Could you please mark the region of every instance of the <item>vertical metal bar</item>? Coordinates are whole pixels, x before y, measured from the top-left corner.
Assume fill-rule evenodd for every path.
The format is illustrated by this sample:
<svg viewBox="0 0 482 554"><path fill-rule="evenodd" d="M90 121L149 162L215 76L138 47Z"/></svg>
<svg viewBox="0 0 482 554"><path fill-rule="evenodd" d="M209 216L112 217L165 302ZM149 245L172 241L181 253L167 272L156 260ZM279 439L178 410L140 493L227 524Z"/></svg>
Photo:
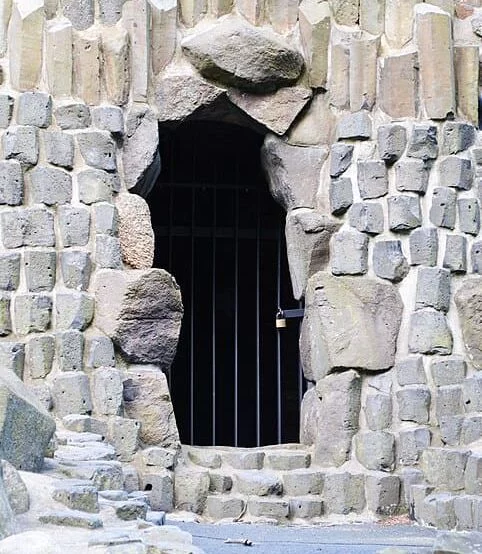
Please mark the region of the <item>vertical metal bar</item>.
<svg viewBox="0 0 482 554"><path fill-rule="evenodd" d="M260 402L260 322L260 192L258 188L256 191L256 270L256 442L257 446L260 446L261 439Z"/></svg>
<svg viewBox="0 0 482 554"><path fill-rule="evenodd" d="M277 333L277 441L280 445L282 434L282 424L281 417L282 419L281 390L281 339L279 330ZM281 307L281 227L278 232L277 243L277 306Z"/></svg>
<svg viewBox="0 0 482 554"><path fill-rule="evenodd" d="M239 324L238 319L239 297L238 289L239 277L239 247L238 242L239 220L239 189L235 188L235 216L234 239L235 258L234 281L234 364L234 446L238 447L238 368L238 338Z"/></svg>
<svg viewBox="0 0 482 554"><path fill-rule="evenodd" d="M195 212L196 190L193 186L192 191L191 214L191 265L190 288L190 363L190 442L192 446L194 443L194 314L195 298L194 279L195 247L195 234L194 230L195 224Z"/></svg>
<svg viewBox="0 0 482 554"><path fill-rule="evenodd" d="M216 195L216 188L213 188L213 223L212 246L212 268L213 272L212 285L212 446L216 445L216 227L217 221L216 212L217 208Z"/></svg>
<svg viewBox="0 0 482 554"><path fill-rule="evenodd" d="M298 368L298 389L299 405L298 409L299 415L301 412L301 405L303 397L303 384L304 380L302 364L301 363L301 359L299 347L297 348ZM297 331L298 344L301 331L302 319L300 319L298 325ZM300 309L303 308L303 302L298 300L298 306Z"/></svg>

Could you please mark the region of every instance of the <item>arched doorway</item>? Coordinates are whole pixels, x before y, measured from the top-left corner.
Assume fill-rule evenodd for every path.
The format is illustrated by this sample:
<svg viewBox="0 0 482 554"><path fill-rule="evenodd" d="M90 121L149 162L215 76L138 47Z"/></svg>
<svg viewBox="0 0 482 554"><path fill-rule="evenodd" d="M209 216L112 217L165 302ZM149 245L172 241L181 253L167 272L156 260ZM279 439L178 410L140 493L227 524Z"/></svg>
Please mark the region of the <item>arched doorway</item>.
<svg viewBox="0 0 482 554"><path fill-rule="evenodd" d="M160 127L161 174L148 199L156 239L155 266L164 268L174 275L181 288L185 310L178 349L169 377L172 398L182 442L186 444L240 446L253 446L298 441L299 425L299 406L303 391L303 382L299 365L298 346L299 322L293 320L279 335L274 325L277 307L292 308L299 306L292 296L284 244L284 213L270 195L261 167L260 154L263 136L243 126L209 121L191 121L172 129Z"/></svg>

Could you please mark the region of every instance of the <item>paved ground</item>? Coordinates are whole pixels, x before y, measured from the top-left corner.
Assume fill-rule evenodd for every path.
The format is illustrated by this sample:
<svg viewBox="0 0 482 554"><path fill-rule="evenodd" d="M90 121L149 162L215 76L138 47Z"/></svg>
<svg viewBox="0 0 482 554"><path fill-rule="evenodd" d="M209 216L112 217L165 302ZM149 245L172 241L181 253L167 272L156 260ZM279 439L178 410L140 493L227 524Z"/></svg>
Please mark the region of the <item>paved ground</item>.
<svg viewBox="0 0 482 554"><path fill-rule="evenodd" d="M383 526L375 524L360 524L306 527L295 526L291 527L254 524L209 524L174 521L176 525L192 534L194 544L202 548L208 554L307 554L311 553L336 554L374 554L388 548L398 548L401 552L413 554L427 554L432 552L437 530L415 525L403 525ZM227 539L247 539L253 542L252 547L236 544L227 544L223 541Z"/></svg>

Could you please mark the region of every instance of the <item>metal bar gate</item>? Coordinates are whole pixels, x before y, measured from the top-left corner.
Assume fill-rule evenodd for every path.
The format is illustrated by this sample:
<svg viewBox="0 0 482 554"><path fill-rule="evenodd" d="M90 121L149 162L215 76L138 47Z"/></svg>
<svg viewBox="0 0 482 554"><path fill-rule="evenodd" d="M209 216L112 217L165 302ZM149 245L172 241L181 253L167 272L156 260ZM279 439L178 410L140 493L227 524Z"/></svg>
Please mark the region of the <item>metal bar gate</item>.
<svg viewBox="0 0 482 554"><path fill-rule="evenodd" d="M171 392L182 441L189 444L249 446L298 441L299 409L304 387L298 352L299 319L291 321L285 330L277 331L275 321L277 309L299 307L292 297L284 244L284 214L271 197L261 171L259 160L260 137L251 131L223 124L211 124L204 122L182 127L168 134L161 143L161 157L165 161L158 185L149 199L156 238L155 267L163 267L174 275L181 288L185 310L178 351L169 376Z"/></svg>

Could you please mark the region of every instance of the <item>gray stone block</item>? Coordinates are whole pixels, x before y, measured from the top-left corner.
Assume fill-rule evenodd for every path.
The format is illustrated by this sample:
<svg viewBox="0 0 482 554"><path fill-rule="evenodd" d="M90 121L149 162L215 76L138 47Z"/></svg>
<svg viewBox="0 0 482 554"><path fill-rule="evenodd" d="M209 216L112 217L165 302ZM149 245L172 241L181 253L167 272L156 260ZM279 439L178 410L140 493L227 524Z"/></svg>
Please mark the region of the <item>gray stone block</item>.
<svg viewBox="0 0 482 554"><path fill-rule="evenodd" d="M409 343L409 351L413 353L430 354L440 354L444 355L451 354L453 343L452 334L444 314L431 308L427 308L416 312L412 314L410 322Z"/></svg>
<svg viewBox="0 0 482 554"><path fill-rule="evenodd" d="M61 503L72 510L76 510L84 512L93 513L99 512L98 493L96 488L87 481L73 482L67 479L67 482L58 484L52 492L52 498Z"/></svg>
<svg viewBox="0 0 482 554"><path fill-rule="evenodd" d="M379 126L377 131L378 149L379 155L381 159L390 164L398 160L402 155L405 150L407 143L407 133L405 127L397 124L388 124Z"/></svg>
<svg viewBox="0 0 482 554"><path fill-rule="evenodd" d="M55 351L55 341L53 336L49 335L43 335L41 336L33 337L27 342L25 350L26 365L29 369L31 379L40 379L45 377L51 372Z"/></svg>
<svg viewBox="0 0 482 554"><path fill-rule="evenodd" d="M375 235L383 232L384 220L383 207L378 203L361 202L352 205L349 212L349 221L351 226L362 232Z"/></svg>
<svg viewBox="0 0 482 554"><path fill-rule="evenodd" d="M52 131L48 131L43 134L45 149L45 153L47 161L52 164L58 166L68 169L72 169L74 164L74 143L73 136L64 132Z"/></svg>
<svg viewBox="0 0 482 554"><path fill-rule="evenodd" d="M124 121L122 109L116 106L100 106L92 109L92 121L94 126L101 130L108 131L115 135L122 135L124 132Z"/></svg>
<svg viewBox="0 0 482 554"><path fill-rule="evenodd" d="M411 511L412 505L412 495L411 491L412 487L423 482L423 473L417 469L409 467L402 467L399 476L401 481L400 500L400 507L409 510L410 517L413 517L413 508Z"/></svg>
<svg viewBox="0 0 482 554"><path fill-rule="evenodd" d="M465 472L466 464L471 451L462 449L456 450L441 448L429 448L423 452L421 459L421 468L424 472L426 481L430 484L442 490L454 491L463 490L465 483Z"/></svg>
<svg viewBox="0 0 482 554"><path fill-rule="evenodd" d="M52 112L52 100L49 94L36 91L30 91L20 94L17 106L17 122L21 125L30 125L43 128L47 128L51 124Z"/></svg>
<svg viewBox="0 0 482 554"><path fill-rule="evenodd" d="M142 460L145 465L167 469L171 469L175 466L179 456L178 457L179 452L174 449L155 447L142 449ZM217 492L225 492L230 489L223 487L222 490L218 490ZM213 473L210 473L210 477L212 477ZM214 474L218 476L221 474Z"/></svg>
<svg viewBox="0 0 482 554"><path fill-rule="evenodd" d="M331 147L330 168L330 176L334 178L338 177L347 170L351 163L353 154L354 147L352 144L342 143L336 143Z"/></svg>
<svg viewBox="0 0 482 554"><path fill-rule="evenodd" d="M462 495L457 495L454 499L454 509L457 526L457 531L471 531L474 527L474 522L475 500L474 496ZM471 551L467 548L462 549L458 552L469 552ZM451 547L449 551L453 551Z"/></svg>
<svg viewBox="0 0 482 554"><path fill-rule="evenodd" d="M112 200L113 192L116 188L114 176L104 171L92 169L88 169L79 173L77 177L79 188L79 200L85 204L91 204L99 202L111 202Z"/></svg>
<svg viewBox="0 0 482 554"><path fill-rule="evenodd" d="M480 228L480 208L477 199L463 198L458 200L457 204L458 208L459 222L460 231L469 234L476 236L479 232Z"/></svg>
<svg viewBox="0 0 482 554"><path fill-rule="evenodd" d="M20 253L2 253L0 256L0 290L9 291L13 291L17 289L19 285L20 275Z"/></svg>
<svg viewBox="0 0 482 554"><path fill-rule="evenodd" d="M287 500L272 498L252 498L248 500L248 510L251 515L256 517L274 519L281 521L283 521L287 519L289 515L289 508L290 504Z"/></svg>
<svg viewBox="0 0 482 554"><path fill-rule="evenodd" d="M56 376L53 382L53 396L54 408L57 415L61 417L70 414L90 414L92 410L92 404L88 376L84 373L78 371L64 373Z"/></svg>
<svg viewBox="0 0 482 554"><path fill-rule="evenodd" d="M345 515L354 512L358 513L362 511L365 506L365 479L364 475L351 474L346 472L342 473L326 474L325 479L324 495L325 511L328 514L332 513Z"/></svg>
<svg viewBox="0 0 482 554"><path fill-rule="evenodd" d="M122 16L122 7L126 0L99 0L99 13L102 24L109 26L116 24Z"/></svg>
<svg viewBox="0 0 482 554"><path fill-rule="evenodd" d="M437 127L429 124L415 124L409 141L407 152L407 156L421 159L425 161L431 159L437 158L439 149L438 147L437 134Z"/></svg>
<svg viewBox="0 0 482 554"><path fill-rule="evenodd" d="M387 169L385 163L380 160L367 160L357 162L357 171L358 183L361 199L370 199L382 197L388 193L388 182Z"/></svg>
<svg viewBox="0 0 482 554"><path fill-rule="evenodd" d="M107 202L101 202L94 205L95 234L102 234L116 236L118 232L118 213L117 209L114 205Z"/></svg>
<svg viewBox="0 0 482 554"><path fill-rule="evenodd" d="M277 471L285 471L306 468L310 466L311 460L311 456L308 452L292 450L283 450L271 450L265 453L265 458L264 467L270 469Z"/></svg>
<svg viewBox="0 0 482 554"><path fill-rule="evenodd" d="M91 123L91 117L89 107L84 104L76 103L59 106L54 110L55 119L58 125L61 129L66 130L80 129L88 127Z"/></svg>
<svg viewBox="0 0 482 554"><path fill-rule="evenodd" d="M0 161L0 204L5 204L13 206L21 205L23 203L24 195L24 179L21 164L16 160L7 160L5 161Z"/></svg>
<svg viewBox="0 0 482 554"><path fill-rule="evenodd" d="M365 140L371 138L372 126L372 121L370 115L365 111L355 112L357 113L345 114L338 123L337 128L337 136L338 140L343 139L358 139Z"/></svg>
<svg viewBox="0 0 482 554"><path fill-rule="evenodd" d="M292 496L317 495L322 494L324 482L324 473L321 472L314 469L297 469L284 473L282 477L283 481L283 490L284 494Z"/></svg>
<svg viewBox="0 0 482 554"><path fill-rule="evenodd" d="M432 203L430 209L430 215L429 213L430 220L434 225L454 230L456 217L456 205L457 193L452 189L445 187L438 187L434 189L432 197Z"/></svg>
<svg viewBox="0 0 482 554"><path fill-rule="evenodd" d="M94 408L97 414L106 415L117 415L120 413L123 397L123 391L122 378L119 370L111 367L100 367L93 372L92 377L92 391ZM137 429L136 436L139 434Z"/></svg>
<svg viewBox="0 0 482 554"><path fill-rule="evenodd" d="M209 489L209 474L207 470L193 470L190 468L178 466L175 473L174 490L174 503L177 509L182 509L201 514L204 510L207 496Z"/></svg>
<svg viewBox="0 0 482 554"><path fill-rule="evenodd" d="M163 470L156 473L144 473L141 478L142 480L142 490L150 490L149 499L149 503L152 510L160 510L168 512L172 511L174 507L174 483L172 473L167 470Z"/></svg>
<svg viewBox="0 0 482 554"><path fill-rule="evenodd" d="M44 332L49 328L51 320L52 305L52 301L51 297L43 294L26 294L16 296L14 303L14 320L16 332L21 335L24 335L33 332Z"/></svg>
<svg viewBox="0 0 482 554"><path fill-rule="evenodd" d="M460 441L462 445L468 445L474 442L479 440L482 436L482 416L480 415L466 416L463 421L461 430Z"/></svg>
<svg viewBox="0 0 482 554"><path fill-rule="evenodd" d="M472 244L471 251L471 259L472 271L475 273L482 274L482 241L477 241Z"/></svg>
<svg viewBox="0 0 482 554"><path fill-rule="evenodd" d="M263 466L265 453L261 451L238 450L236 451L227 452L223 453L223 462L236 469L241 469L245 470L254 469L261 469Z"/></svg>
<svg viewBox="0 0 482 554"><path fill-rule="evenodd" d="M395 367L398 382L400 386L408 385L423 384L427 383L423 362L423 357L419 355L417 356L411 356L397 363Z"/></svg>
<svg viewBox="0 0 482 554"><path fill-rule="evenodd" d="M82 156L85 160L86 164L97 169L109 171L115 171L117 166L116 161L116 149L114 141L107 133L101 132L87 132L76 135L77 141Z"/></svg>
<svg viewBox="0 0 482 554"><path fill-rule="evenodd" d="M67 250L60 253L60 264L62 277L64 285L68 288L84 291L88 289L89 285L92 266L89 252L77 250Z"/></svg>
<svg viewBox="0 0 482 554"><path fill-rule="evenodd" d="M383 471L389 472L393 469L395 460L395 439L393 435L384 431L370 431L361 433L355 435L355 444L356 456L359 462L365 467L370 470Z"/></svg>
<svg viewBox="0 0 482 554"><path fill-rule="evenodd" d="M139 446L139 439L140 423L133 419L117 416L109 418L107 438L110 443L114 446L116 453L118 459L123 462L131 462ZM107 371L111 374L109 378L105 373L101 379L107 387L113 394L113 398L109 400L109 406L103 408L104 413L105 411L113 412L118 399L119 407L122 400L122 385L119 374L112 380L113 374L116 370L108 367ZM94 399L96 394L100 393L100 389L102 385L99 384L98 373L103 370L98 370L94 373L98 376L94 377ZM103 397L106 402L107 394L103 393ZM96 400L101 400L98 395ZM95 382L97 377L97 386ZM98 406L94 403L94 407Z"/></svg>
<svg viewBox="0 0 482 554"><path fill-rule="evenodd" d="M430 307L443 312L448 312L450 304L451 276L449 270L436 267L419 267L417 274L417 281L415 309Z"/></svg>
<svg viewBox="0 0 482 554"><path fill-rule="evenodd" d="M227 518L238 518L245 510L245 500L239 497L208 496L206 503L206 511L208 516L216 520Z"/></svg>
<svg viewBox="0 0 482 554"><path fill-rule="evenodd" d="M122 466L123 480L123 492L130 493L135 492L140 490L140 482L138 470L133 466L127 464Z"/></svg>
<svg viewBox="0 0 482 554"><path fill-rule="evenodd" d="M70 205L65 206L60 206L58 209L58 218L60 234L62 241L63 247L80 246L84 246L88 243L90 235L90 214L89 210L81 207Z"/></svg>
<svg viewBox="0 0 482 554"><path fill-rule="evenodd" d="M408 386L396 392L398 407L398 413L400 421L412 421L421 424L429 423L430 412L431 394L429 388L424 386Z"/></svg>
<svg viewBox="0 0 482 554"><path fill-rule="evenodd" d="M420 226L422 218L421 214L419 197L404 195L400 195L398 196L393 196L388 198L388 211L389 227L391 231L400 232L408 231Z"/></svg>
<svg viewBox="0 0 482 554"><path fill-rule="evenodd" d="M442 417L459 415L464 413L462 387L458 385L449 385L440 387L437 389L436 398L436 416L439 421Z"/></svg>
<svg viewBox="0 0 482 554"><path fill-rule="evenodd" d="M431 371L433 380L436 386L443 386L461 384L465 377L467 365L463 358L453 356L455 357L442 357L431 360Z"/></svg>
<svg viewBox="0 0 482 554"><path fill-rule="evenodd" d="M466 412L477 412L482 411L482 375L476 374L471 377L466 378L463 384L464 402Z"/></svg>
<svg viewBox="0 0 482 554"><path fill-rule="evenodd" d="M9 334L12 330L12 325L10 311L10 295L7 293L0 293L0 336L5 336Z"/></svg>
<svg viewBox="0 0 482 554"><path fill-rule="evenodd" d="M423 228L416 229L410 233L409 239L410 257L410 265L420 265L433 266L437 264L438 242L438 231L434 228Z"/></svg>
<svg viewBox="0 0 482 554"><path fill-rule="evenodd" d="M394 475L367 475L365 485L367 506L368 510L376 514L387 516L397 513L399 508L401 483L399 477Z"/></svg>
<svg viewBox="0 0 482 554"><path fill-rule="evenodd" d="M27 289L31 292L40 292L51 291L55 285L56 275L56 254L55 250L26 250L24 254L24 261Z"/></svg>
<svg viewBox="0 0 482 554"><path fill-rule="evenodd" d="M222 493L231 491L232 487L232 478L228 475L223 474L225 473L221 473L210 471L210 485L209 490L212 492L218 492Z"/></svg>
<svg viewBox="0 0 482 554"><path fill-rule="evenodd" d="M291 499L290 501L289 510L290 518L298 519L309 519L321 516L324 512L323 502L321 497L305 496Z"/></svg>
<svg viewBox="0 0 482 554"><path fill-rule="evenodd" d="M38 162L39 148L38 128L31 126L10 126L5 132L3 136L3 147L5 159L16 159L24 166L29 167L34 165Z"/></svg>
<svg viewBox="0 0 482 554"><path fill-rule="evenodd" d="M475 129L473 125L466 123L451 121L444 122L442 133L442 152L445 154L457 154L457 153L467 149L474 143L475 137Z"/></svg>
<svg viewBox="0 0 482 554"><path fill-rule="evenodd" d="M461 436L462 428L464 417L460 415L456 415L454 416L445 416L441 417L438 421L440 432L440 437L442 444L452 446L456 446L460 444L461 440Z"/></svg>
<svg viewBox="0 0 482 554"><path fill-rule="evenodd" d="M426 497L423 502L421 517L422 522L428 525L441 529L455 529L456 523L454 508L454 496L447 493L434 493Z"/></svg>
<svg viewBox="0 0 482 554"><path fill-rule="evenodd" d="M75 330L66 331L57 333L56 338L57 359L59 367L61 371L78 371L82 370L83 366L84 338L82 332Z"/></svg>
<svg viewBox="0 0 482 554"><path fill-rule="evenodd" d="M387 240L374 243L373 256L373 267L376 275L381 278L396 282L403 280L408 273L409 269L408 263L402 251L401 242L398 240Z"/></svg>
<svg viewBox="0 0 482 554"><path fill-rule="evenodd" d="M16 248L22 246L55 246L54 218L52 213L45 209L29 208L25 209L21 208L20 209L4 211L1 215L1 222L3 243L6 248Z"/></svg>
<svg viewBox="0 0 482 554"><path fill-rule="evenodd" d="M429 178L429 170L423 160L417 159L412 159L408 158L400 161L395 164L395 181L397 190L404 191L416 192L421 194L425 194L427 190Z"/></svg>
<svg viewBox="0 0 482 554"><path fill-rule="evenodd" d="M333 237L331 243L331 250L332 272L335 275L350 275L365 274L368 269L368 237L364 234L354 230L352 231L344 231L336 233Z"/></svg>
<svg viewBox="0 0 482 554"><path fill-rule="evenodd" d="M424 427L417 428L401 431L400 432L397 444L397 458L399 463L404 466L409 466L417 464L424 450L430 446L431 442L431 433L429 429Z"/></svg>
<svg viewBox="0 0 482 554"><path fill-rule="evenodd" d="M5 371L9 371L15 373L21 380L24 372L25 352L25 344L18 342L2 341L0 344L0 365Z"/></svg>
<svg viewBox="0 0 482 554"><path fill-rule="evenodd" d="M385 429L391 425L392 419L392 398L387 394L369 394L366 398L364 408L368 427L372 431L379 431Z"/></svg>
<svg viewBox="0 0 482 554"><path fill-rule="evenodd" d="M443 267L448 269L454 273L465 273L467 270L467 241L465 237L460 235L447 235L446 238L443 262Z"/></svg>
<svg viewBox="0 0 482 554"><path fill-rule="evenodd" d="M62 11L64 16L68 18L75 30L83 30L87 29L94 24L95 8L94 0L83 0L80 2L77 0L62 0Z"/></svg>
<svg viewBox="0 0 482 554"><path fill-rule="evenodd" d="M72 292L68 294L57 294L56 299L56 323L57 329L62 330L73 329L82 331L88 327L92 319L94 311L94 298L85 292Z"/></svg>
<svg viewBox="0 0 482 554"><path fill-rule="evenodd" d="M0 94L0 128L4 129L7 128L10 124L13 112L14 104L14 98L6 94Z"/></svg>
<svg viewBox="0 0 482 554"><path fill-rule="evenodd" d="M275 495L282 495L283 491L283 485L281 479L276 473L270 471L263 470L259 471L239 471L233 474L233 490L241 494L248 495L264 496Z"/></svg>
<svg viewBox="0 0 482 554"><path fill-rule="evenodd" d="M482 454L473 452L468 458L465 470L465 492L468 494L478 495L482 495Z"/></svg>
<svg viewBox="0 0 482 554"><path fill-rule="evenodd" d="M119 238L107 235L96 235L95 250L95 262L98 268L122 269L122 253Z"/></svg>
<svg viewBox="0 0 482 554"><path fill-rule="evenodd" d="M330 188L329 193L331 212L334 215L341 215L346 212L353 202L353 195L352 182L350 178L339 178L337 179L332 179L330 183Z"/></svg>
<svg viewBox="0 0 482 554"><path fill-rule="evenodd" d="M98 368L103 366L110 367L115 367L115 355L113 342L110 337L99 335L100 336L95 336L89 339L87 345L87 365L91 368Z"/></svg>
<svg viewBox="0 0 482 554"><path fill-rule="evenodd" d="M448 157L439 162L439 182L445 186L452 187L461 190L471 190L473 179L473 172L471 160L454 156L448 156Z"/></svg>

